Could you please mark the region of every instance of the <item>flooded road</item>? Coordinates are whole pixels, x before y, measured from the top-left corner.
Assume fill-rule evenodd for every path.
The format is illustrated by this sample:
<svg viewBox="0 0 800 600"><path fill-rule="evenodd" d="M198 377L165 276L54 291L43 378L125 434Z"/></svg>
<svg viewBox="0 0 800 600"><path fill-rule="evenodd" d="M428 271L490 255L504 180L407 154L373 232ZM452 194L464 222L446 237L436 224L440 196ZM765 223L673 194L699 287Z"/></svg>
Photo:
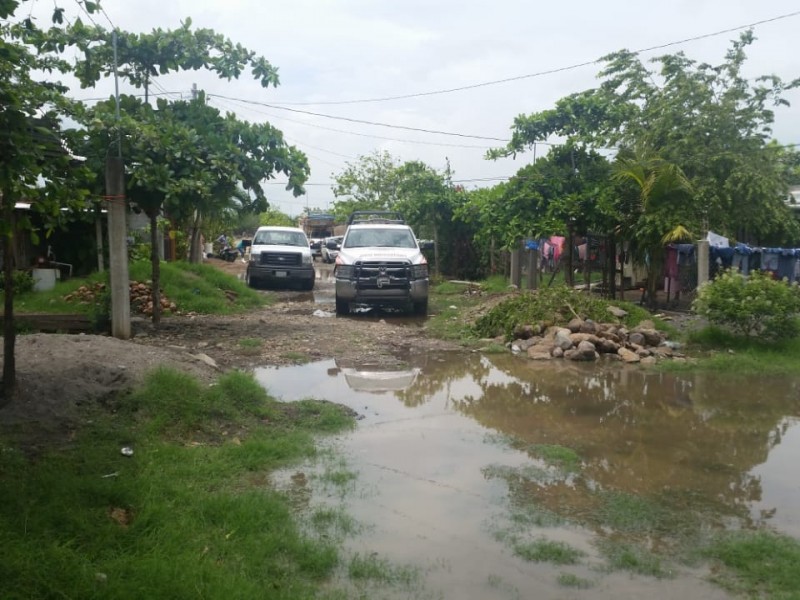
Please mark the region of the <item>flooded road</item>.
<svg viewBox="0 0 800 600"><path fill-rule="evenodd" d="M404 371L388 372L364 366L349 368L330 360L292 367L256 369L256 376L273 396L287 402L310 397L344 403L362 416L355 430L332 442L354 476L340 489L310 483L308 507L340 504L362 527L344 541L346 550L356 556L374 556L411 569L420 576L418 585L400 585L364 597L535 598L728 598L728 593L706 581L707 565L692 559L692 551L721 528L747 528L765 524L786 535L800 536L800 485L795 472L800 453L800 380L775 378L732 380L705 374L676 375L629 368L598 369L593 366L557 363L537 364L506 355L462 356L412 357ZM541 548L568 550L573 559L542 558ZM648 568L625 569L627 552ZM297 481L297 468L285 474L287 482ZM308 465L306 472L330 467Z"/></svg>

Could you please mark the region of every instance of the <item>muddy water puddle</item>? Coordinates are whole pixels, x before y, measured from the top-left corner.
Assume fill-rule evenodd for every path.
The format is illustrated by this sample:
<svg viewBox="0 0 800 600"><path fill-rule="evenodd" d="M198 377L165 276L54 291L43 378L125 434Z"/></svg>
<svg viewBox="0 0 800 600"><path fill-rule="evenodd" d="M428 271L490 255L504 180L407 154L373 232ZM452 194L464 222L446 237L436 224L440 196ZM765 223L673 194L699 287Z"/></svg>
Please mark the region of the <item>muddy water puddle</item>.
<svg viewBox="0 0 800 600"><path fill-rule="evenodd" d="M348 369L331 360L293 367L256 369L256 376L273 396L288 402L311 397L345 404L361 415L355 430L330 442L346 466L306 465L281 474L287 488L301 478L308 507L338 506L359 523L358 531L343 540L350 557L373 557L414 573L414 584L402 577L374 592L355 590L366 597L530 598L727 598L727 593L707 581L708 566L691 558L691 548L701 546L719 529L766 526L795 537L800 536L800 484L795 475L800 452L800 381L794 378L729 379L705 374L682 375L624 368L604 369L559 363L533 364L507 355L411 357L407 368L391 372L366 365ZM622 551L634 553L647 568L630 571L615 562Z"/></svg>

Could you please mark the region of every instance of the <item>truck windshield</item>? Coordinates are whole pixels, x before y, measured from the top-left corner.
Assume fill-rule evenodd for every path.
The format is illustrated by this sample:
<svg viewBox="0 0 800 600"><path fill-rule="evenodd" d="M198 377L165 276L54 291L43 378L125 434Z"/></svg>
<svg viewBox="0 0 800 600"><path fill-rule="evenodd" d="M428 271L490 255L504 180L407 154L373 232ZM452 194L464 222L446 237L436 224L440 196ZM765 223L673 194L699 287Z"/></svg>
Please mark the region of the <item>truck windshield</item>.
<svg viewBox="0 0 800 600"><path fill-rule="evenodd" d="M416 243L414 238L409 230L385 228L370 228L362 230L352 230L347 236L344 243L345 248L371 247L416 248Z"/></svg>
<svg viewBox="0 0 800 600"><path fill-rule="evenodd" d="M272 231L259 231L256 235L253 241L253 245L275 245L298 246L303 247L308 245L307 239L303 234L298 232Z"/></svg>

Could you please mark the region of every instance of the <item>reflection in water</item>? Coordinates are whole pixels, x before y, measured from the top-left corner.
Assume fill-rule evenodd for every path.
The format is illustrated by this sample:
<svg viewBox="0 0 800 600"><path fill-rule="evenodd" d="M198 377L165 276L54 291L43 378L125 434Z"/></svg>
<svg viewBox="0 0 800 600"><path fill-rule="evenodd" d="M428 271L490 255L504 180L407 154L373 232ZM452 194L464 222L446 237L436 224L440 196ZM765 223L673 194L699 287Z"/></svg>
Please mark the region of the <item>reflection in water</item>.
<svg viewBox="0 0 800 600"><path fill-rule="evenodd" d="M621 367L600 370L593 366L565 363L533 364L508 355L424 358L392 376L359 366L348 373L333 361L279 369L258 369L256 374L273 395L288 401L311 396L347 404L365 417L345 447L366 485L378 485L380 498L354 499L358 517L402 520L401 530L375 531L369 542L403 556L405 545L436 537L438 551L477 567L489 559L471 558L465 539L485 554L492 544L474 523L487 520L504 494L517 506L534 506L600 536L615 531L646 536L656 546L669 546L672 535L729 525L748 526L765 522L787 535L800 536L800 491L794 475L800 450L800 381L775 377L744 379L705 374L676 374ZM536 449L544 446L572 448L580 460L577 472L560 476L543 462ZM603 506L639 507L650 501L659 508L647 528L639 529L603 512ZM491 566L513 581L514 575L499 566L509 558L501 552ZM449 546L429 528L453 533ZM408 550L410 556L431 551L424 543L422 549ZM482 597L479 589L463 597ZM500 438L508 443L486 442Z"/></svg>

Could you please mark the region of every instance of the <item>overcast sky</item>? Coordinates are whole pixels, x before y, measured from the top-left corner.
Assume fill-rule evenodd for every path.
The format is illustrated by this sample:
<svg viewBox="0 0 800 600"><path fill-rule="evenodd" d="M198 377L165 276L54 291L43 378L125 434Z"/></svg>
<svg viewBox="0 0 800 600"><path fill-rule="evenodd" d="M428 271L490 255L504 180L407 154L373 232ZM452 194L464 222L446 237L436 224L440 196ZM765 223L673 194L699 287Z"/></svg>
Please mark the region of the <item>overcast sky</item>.
<svg viewBox="0 0 800 600"><path fill-rule="evenodd" d="M348 163L376 150L386 150L399 161L420 160L441 172L448 157L456 179L468 188L495 184L479 179L507 178L533 159L531 154L498 161L484 160L485 149L504 143L354 123L290 111L286 108L393 125L507 140L515 115L550 109L559 98L597 85L598 64L457 92L386 101L334 104L324 103L381 98L451 89L587 63L618 49L640 50L800 12L798 0L667 0L663 2L574 0L570 2L435 0L282 0L102 0L106 15L94 15L96 22L134 32L176 28L188 16L196 27L209 27L265 57L279 69L280 87L264 89L245 75L229 83L199 72L159 77L157 84L161 90L188 97L193 82L210 95L210 103L249 121L269 121L309 157L311 172L306 197L294 198L279 185L267 185L270 203L293 216L307 208L327 208L334 199L331 189L332 174L340 173ZM800 62L796 53L800 14L755 26L756 43L748 49L747 76L775 74L787 81L800 77ZM735 31L641 54L643 58L681 51L702 62L720 63ZM774 135L782 143L800 143L800 92L794 90L786 96L794 106L777 109ZM86 98L99 95L91 90L73 89L74 97ZM270 104L284 109L245 104L243 100ZM76 4L60 0L60 5L77 10ZM105 82L99 96L114 88Z"/></svg>

